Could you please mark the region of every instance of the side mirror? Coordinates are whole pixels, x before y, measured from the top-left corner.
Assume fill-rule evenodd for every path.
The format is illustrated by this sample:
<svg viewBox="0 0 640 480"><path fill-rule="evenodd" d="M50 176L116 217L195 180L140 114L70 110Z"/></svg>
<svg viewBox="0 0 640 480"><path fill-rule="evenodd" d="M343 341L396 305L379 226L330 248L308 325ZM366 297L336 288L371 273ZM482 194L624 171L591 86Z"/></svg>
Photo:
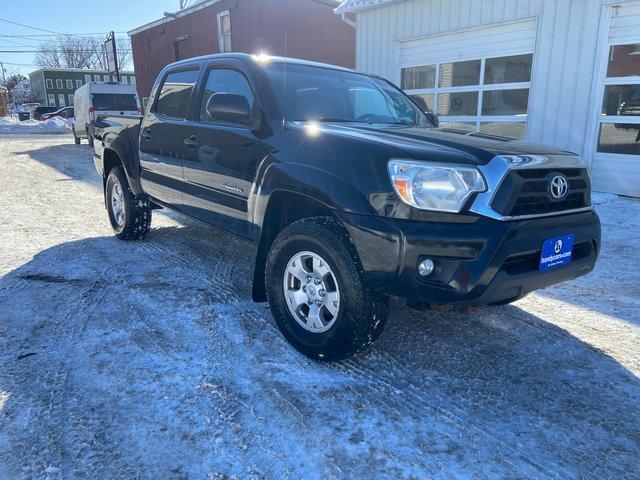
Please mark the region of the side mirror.
<svg viewBox="0 0 640 480"><path fill-rule="evenodd" d="M435 126L435 127L439 127L439 119L436 113L435 113L431 111L426 111L425 114L428 118Z"/></svg>
<svg viewBox="0 0 640 480"><path fill-rule="evenodd" d="M250 126L251 122L251 108L246 98L242 95L226 93L215 93L209 98L206 109L208 114L211 118L225 122Z"/></svg>
<svg viewBox="0 0 640 480"><path fill-rule="evenodd" d="M437 115L429 109L427 104L423 97L419 95L410 95L411 100L414 102L433 124L437 127L439 126L439 119Z"/></svg>

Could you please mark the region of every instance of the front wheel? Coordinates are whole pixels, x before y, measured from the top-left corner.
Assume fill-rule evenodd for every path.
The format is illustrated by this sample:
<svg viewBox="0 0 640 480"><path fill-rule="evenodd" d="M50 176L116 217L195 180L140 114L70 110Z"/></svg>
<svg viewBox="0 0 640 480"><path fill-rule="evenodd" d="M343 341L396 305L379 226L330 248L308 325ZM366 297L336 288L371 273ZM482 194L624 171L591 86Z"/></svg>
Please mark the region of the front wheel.
<svg viewBox="0 0 640 480"><path fill-rule="evenodd" d="M152 211L147 200L136 196L130 189L124 170L120 167L116 167L111 170L107 179L105 190L106 202L109 218L111 224L117 237L123 240L135 240L142 239L149 232L152 218Z"/></svg>
<svg viewBox="0 0 640 480"><path fill-rule="evenodd" d="M266 275L267 294L276 324L287 340L300 352L311 358L328 361L343 359L360 352L373 343L382 332L388 315L387 298L366 288L357 256L350 248L348 234L340 224L330 217L316 217L299 221L285 228L274 241L267 260Z"/></svg>

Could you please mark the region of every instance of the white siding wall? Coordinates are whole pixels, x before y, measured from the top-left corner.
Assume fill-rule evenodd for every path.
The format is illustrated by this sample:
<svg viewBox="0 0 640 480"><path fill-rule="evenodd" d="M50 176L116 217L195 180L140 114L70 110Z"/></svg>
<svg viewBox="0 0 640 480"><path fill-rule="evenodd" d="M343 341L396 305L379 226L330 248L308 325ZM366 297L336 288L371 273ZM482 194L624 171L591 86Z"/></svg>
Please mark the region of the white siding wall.
<svg viewBox="0 0 640 480"><path fill-rule="evenodd" d="M602 8L600 1L590 0L544 0L538 27L538 42L534 58L534 66L529 111L527 138L584 155L589 158L591 153L584 150L592 95L599 26Z"/></svg>
<svg viewBox="0 0 640 480"><path fill-rule="evenodd" d="M399 40L428 36L490 24L513 21L529 17L538 17L537 36L530 96L527 138L583 154L587 126L601 7L600 0L412 0L358 13L357 56L357 69L382 75L398 84L400 79L399 62Z"/></svg>
<svg viewBox="0 0 640 480"><path fill-rule="evenodd" d="M460 30L485 24L511 21L539 14L543 0L412 0L358 13L357 52L357 68L368 73L377 73L399 84L398 52L399 48L398 41L418 37L428 36L450 31Z"/></svg>

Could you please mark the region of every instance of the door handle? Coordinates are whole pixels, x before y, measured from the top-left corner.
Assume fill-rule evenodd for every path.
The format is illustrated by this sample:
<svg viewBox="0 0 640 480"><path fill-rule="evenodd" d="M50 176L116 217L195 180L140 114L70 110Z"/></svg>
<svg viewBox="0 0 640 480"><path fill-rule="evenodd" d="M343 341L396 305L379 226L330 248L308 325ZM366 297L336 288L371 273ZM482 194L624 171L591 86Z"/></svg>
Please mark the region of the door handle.
<svg viewBox="0 0 640 480"><path fill-rule="evenodd" d="M143 139L147 141L150 141L152 138L151 132L149 131L144 131L142 135Z"/></svg>
<svg viewBox="0 0 640 480"><path fill-rule="evenodd" d="M191 149L195 149L199 147L200 145L198 141L197 142L197 137L194 135L184 140L184 144L190 148Z"/></svg>

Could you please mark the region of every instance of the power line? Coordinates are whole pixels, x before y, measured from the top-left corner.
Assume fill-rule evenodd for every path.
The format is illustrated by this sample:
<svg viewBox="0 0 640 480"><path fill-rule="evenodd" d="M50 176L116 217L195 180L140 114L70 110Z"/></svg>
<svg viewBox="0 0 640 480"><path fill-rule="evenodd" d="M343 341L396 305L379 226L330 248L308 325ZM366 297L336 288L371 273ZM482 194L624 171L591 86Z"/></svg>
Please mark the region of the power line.
<svg viewBox="0 0 640 480"><path fill-rule="evenodd" d="M1 18L0 17L0 21L11 24L44 32L61 35L61 33L59 32L54 31L40 28L20 23L5 19Z"/></svg>
<svg viewBox="0 0 640 480"><path fill-rule="evenodd" d="M0 37L14 38L31 39L36 39L48 37L71 36L85 36L89 37L94 36L101 36L109 34L111 32L83 32L79 33L63 33L41 34L0 34ZM118 31L113 33L125 35L129 32L123 31Z"/></svg>
<svg viewBox="0 0 640 480"><path fill-rule="evenodd" d="M15 54L38 53L64 53L68 52L87 53L93 53L98 51L92 49L88 50L84 50L80 49L69 48L67 49L49 49L27 50L0 50L0 53L5 54ZM129 49L116 49L118 53L130 53L133 51Z"/></svg>
<svg viewBox="0 0 640 480"><path fill-rule="evenodd" d="M19 46L31 48L34 46L32 45L26 44L18 42L16 42L12 40L8 40L1 38L0 37L0 41L11 46L16 45L14 46Z"/></svg>
<svg viewBox="0 0 640 480"><path fill-rule="evenodd" d="M5 65L16 66L36 66L39 64L33 63L18 63L6 62L2 61L4 62L0 62L1 63Z"/></svg>

